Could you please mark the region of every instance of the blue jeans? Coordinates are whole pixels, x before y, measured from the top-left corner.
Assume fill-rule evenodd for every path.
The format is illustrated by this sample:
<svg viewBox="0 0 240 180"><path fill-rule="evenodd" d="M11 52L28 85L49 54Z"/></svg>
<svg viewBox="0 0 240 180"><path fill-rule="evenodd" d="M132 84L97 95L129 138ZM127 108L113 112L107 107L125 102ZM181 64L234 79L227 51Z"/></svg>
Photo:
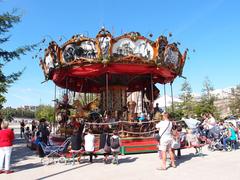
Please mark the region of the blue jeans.
<svg viewBox="0 0 240 180"><path fill-rule="evenodd" d="M225 146L223 146L226 151L227 149L227 144L228 142L232 142L233 143L233 147L236 151L237 147L237 143L236 140L232 140L229 138L224 138L223 141L223 145Z"/></svg>

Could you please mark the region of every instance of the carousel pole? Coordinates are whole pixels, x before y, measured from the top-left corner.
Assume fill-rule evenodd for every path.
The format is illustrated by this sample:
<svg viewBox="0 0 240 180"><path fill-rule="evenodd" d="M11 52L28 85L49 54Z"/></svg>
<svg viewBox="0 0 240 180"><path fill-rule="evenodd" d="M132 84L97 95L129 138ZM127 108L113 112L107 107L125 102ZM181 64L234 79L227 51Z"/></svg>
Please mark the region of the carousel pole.
<svg viewBox="0 0 240 180"><path fill-rule="evenodd" d="M153 100L154 102L153 98L154 99L153 95L154 97L153 90L153 77L151 73L151 109L150 110L152 113L153 109ZM153 113L152 116L153 118Z"/></svg>
<svg viewBox="0 0 240 180"><path fill-rule="evenodd" d="M109 90L108 87L109 89L108 85L109 81L108 83L108 73L106 73L106 110L108 114L108 105L109 97L108 96Z"/></svg>
<svg viewBox="0 0 240 180"><path fill-rule="evenodd" d="M56 122L56 104L57 106L56 99L56 93L57 87L56 89L56 85L55 83L54 92L54 115L53 128L53 132L55 135L56 131L56 126L55 128Z"/></svg>
<svg viewBox="0 0 240 180"><path fill-rule="evenodd" d="M144 109L144 90L142 90L141 93L141 110L143 113Z"/></svg>
<svg viewBox="0 0 240 180"><path fill-rule="evenodd" d="M165 108L165 112L166 110L166 88L164 83L164 98Z"/></svg>
<svg viewBox="0 0 240 180"><path fill-rule="evenodd" d="M170 83L171 88L171 92L172 106L172 112L174 112L174 108L173 99L173 90L172 86L173 82Z"/></svg>

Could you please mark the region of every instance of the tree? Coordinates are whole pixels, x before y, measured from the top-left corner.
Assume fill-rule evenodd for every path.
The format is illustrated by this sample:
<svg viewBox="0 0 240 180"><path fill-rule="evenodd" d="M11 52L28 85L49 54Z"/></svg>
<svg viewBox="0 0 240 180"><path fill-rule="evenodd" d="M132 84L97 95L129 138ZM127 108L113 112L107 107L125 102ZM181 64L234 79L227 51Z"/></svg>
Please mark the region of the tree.
<svg viewBox="0 0 240 180"><path fill-rule="evenodd" d="M238 87L232 89L231 95L230 104L229 106L232 113L232 114L236 115L234 114L239 114L240 112L240 85L236 86Z"/></svg>
<svg viewBox="0 0 240 180"><path fill-rule="evenodd" d="M15 59L20 59L21 55L24 55L29 51L33 50L36 46L37 45L28 45L17 48L15 50L11 51L6 50L2 48L3 44L9 41L10 37L9 35L6 35L15 24L20 22L21 18L20 16L16 15L16 10L15 10L11 13L7 12L0 15L0 109L2 109L2 105L6 100L5 96L4 95L8 92L8 88L17 80L18 80L22 73L23 73L23 69L17 72L13 72L7 75L3 72L3 68L10 62Z"/></svg>
<svg viewBox="0 0 240 180"><path fill-rule="evenodd" d="M194 112L194 108L195 104L194 99L192 93L192 89L188 81L185 80L183 84L182 84L180 98L182 101L182 103L180 103L180 109L182 109L182 114L185 116L191 116L195 114Z"/></svg>
<svg viewBox="0 0 240 180"><path fill-rule="evenodd" d="M44 118L48 121L50 122L54 122L54 118L55 114L54 109L52 106L48 105L42 105L38 107L36 111L36 117L38 120L42 118Z"/></svg>
<svg viewBox="0 0 240 180"><path fill-rule="evenodd" d="M208 77L206 77L203 83L202 93L201 100L198 105L198 113L210 113L214 114L215 117L219 116L219 113L217 112L217 108L215 107L214 102L216 99L216 98L212 93L212 92L214 89L214 88L211 82Z"/></svg>
<svg viewBox="0 0 240 180"><path fill-rule="evenodd" d="M14 116L14 109L13 109L9 107L6 108L1 110L1 113L4 119L11 122L13 120Z"/></svg>

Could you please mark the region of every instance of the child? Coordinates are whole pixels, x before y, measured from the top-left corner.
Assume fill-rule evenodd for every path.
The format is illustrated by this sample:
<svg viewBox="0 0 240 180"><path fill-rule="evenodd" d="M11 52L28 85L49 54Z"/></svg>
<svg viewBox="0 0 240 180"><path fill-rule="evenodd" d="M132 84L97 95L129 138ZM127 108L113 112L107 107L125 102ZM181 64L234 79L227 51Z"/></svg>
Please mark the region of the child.
<svg viewBox="0 0 240 180"><path fill-rule="evenodd" d="M93 134L91 129L88 130L86 130L85 133L87 133L84 138L85 144L85 151L89 154L90 158L90 163L94 162L92 160L94 149L95 136Z"/></svg>
<svg viewBox="0 0 240 180"><path fill-rule="evenodd" d="M113 158L112 163L114 164L118 164L118 155L120 151L120 145L121 147L120 142L120 136L119 138L118 133L115 129L113 132L113 135L110 139L110 143L111 149L113 156Z"/></svg>
<svg viewBox="0 0 240 180"><path fill-rule="evenodd" d="M190 129L186 132L188 132L186 136L186 141L187 139L188 145L189 147L193 146L195 148L196 152L197 155L199 152L199 150L198 149L200 144L198 139L196 135L192 133L192 130Z"/></svg>

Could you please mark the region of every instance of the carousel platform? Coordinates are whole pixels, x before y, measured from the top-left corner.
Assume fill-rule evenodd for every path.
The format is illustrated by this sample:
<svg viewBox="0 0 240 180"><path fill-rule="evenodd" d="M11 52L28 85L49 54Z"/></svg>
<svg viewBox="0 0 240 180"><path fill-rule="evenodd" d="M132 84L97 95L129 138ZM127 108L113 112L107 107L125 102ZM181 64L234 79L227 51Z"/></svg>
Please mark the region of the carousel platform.
<svg viewBox="0 0 240 180"><path fill-rule="evenodd" d="M125 137L121 138L122 145L121 148L121 154L125 155L129 154L146 153L150 153L157 152L157 142L154 137ZM61 144L66 138L62 136L57 135L53 135L51 138L51 139L54 143ZM98 135L96 138L96 142L95 147L96 145L96 150L98 150L99 142L99 138Z"/></svg>

